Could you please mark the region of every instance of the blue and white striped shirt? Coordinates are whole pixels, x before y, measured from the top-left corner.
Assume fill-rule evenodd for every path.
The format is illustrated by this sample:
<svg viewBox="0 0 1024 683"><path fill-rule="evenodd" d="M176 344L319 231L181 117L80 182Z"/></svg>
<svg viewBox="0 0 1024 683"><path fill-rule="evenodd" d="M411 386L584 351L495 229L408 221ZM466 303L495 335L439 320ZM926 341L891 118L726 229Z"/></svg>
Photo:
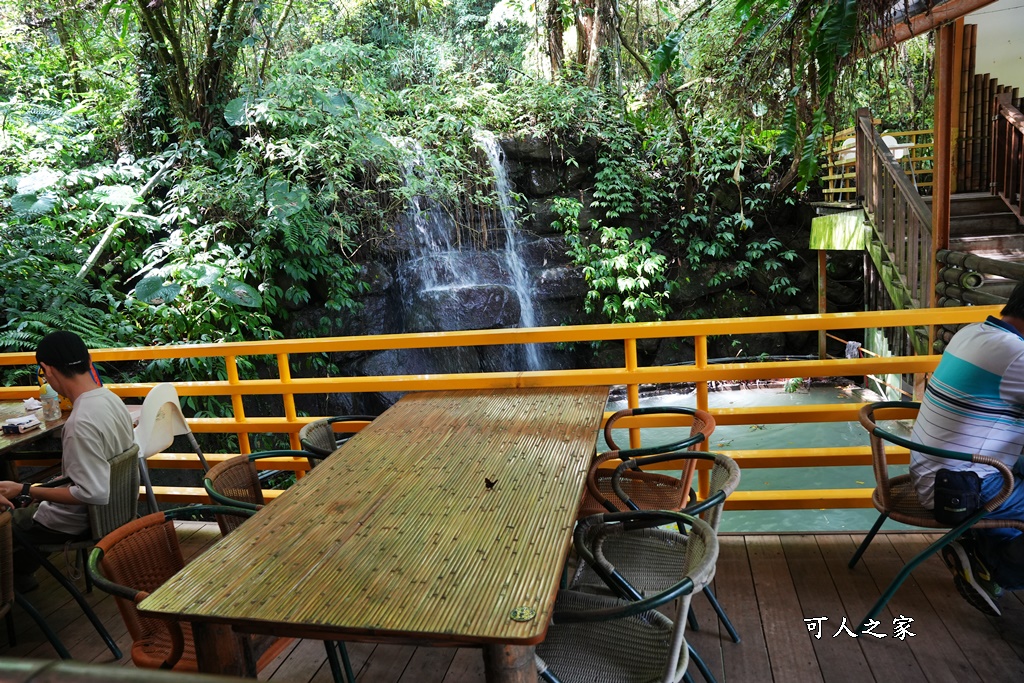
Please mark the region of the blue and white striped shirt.
<svg viewBox="0 0 1024 683"><path fill-rule="evenodd" d="M949 450L994 457L1012 467L1024 448L1024 338L1013 326L990 316L985 322L966 326L953 337L927 386L911 437L915 442ZM910 470L919 499L926 508L933 508L934 474L941 469L963 470L974 469L982 478L997 472L991 467L912 452Z"/></svg>

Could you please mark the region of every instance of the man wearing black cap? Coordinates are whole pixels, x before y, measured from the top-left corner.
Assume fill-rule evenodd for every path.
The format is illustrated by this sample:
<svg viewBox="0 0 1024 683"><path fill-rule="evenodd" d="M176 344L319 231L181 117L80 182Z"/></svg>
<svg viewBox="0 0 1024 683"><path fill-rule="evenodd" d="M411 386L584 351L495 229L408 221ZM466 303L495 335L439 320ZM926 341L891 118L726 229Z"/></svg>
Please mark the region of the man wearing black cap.
<svg viewBox="0 0 1024 683"><path fill-rule="evenodd" d="M73 482L67 487L54 488L30 487L26 493L32 502L28 507L14 511L14 523L21 533L18 538L34 543L49 544L82 539L90 533L86 504L107 504L111 485L109 459L131 447L134 439L131 416L120 398L108 389L99 385L91 372L90 355L83 341L73 332L59 331L45 335L36 349L37 363L51 387L72 402L72 412L62 428L62 473ZM31 590L36 584L33 574L38 566L29 553L14 552L15 587L22 591ZM10 500L23 494L23 484L0 480L0 506L12 507Z"/></svg>

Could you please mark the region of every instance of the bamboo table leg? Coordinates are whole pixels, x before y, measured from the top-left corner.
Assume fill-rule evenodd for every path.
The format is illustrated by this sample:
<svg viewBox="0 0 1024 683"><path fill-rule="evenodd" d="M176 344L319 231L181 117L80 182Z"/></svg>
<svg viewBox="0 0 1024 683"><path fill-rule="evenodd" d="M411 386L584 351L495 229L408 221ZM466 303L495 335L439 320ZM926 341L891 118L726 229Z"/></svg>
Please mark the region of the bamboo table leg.
<svg viewBox="0 0 1024 683"><path fill-rule="evenodd" d="M534 646L489 645L484 647L485 678L488 683L537 683L535 659L535 650Z"/></svg>
<svg viewBox="0 0 1024 683"><path fill-rule="evenodd" d="M235 632L230 626L211 623L193 622L192 627L199 671L204 673L230 675L251 678L256 678L256 662L247 636Z"/></svg>

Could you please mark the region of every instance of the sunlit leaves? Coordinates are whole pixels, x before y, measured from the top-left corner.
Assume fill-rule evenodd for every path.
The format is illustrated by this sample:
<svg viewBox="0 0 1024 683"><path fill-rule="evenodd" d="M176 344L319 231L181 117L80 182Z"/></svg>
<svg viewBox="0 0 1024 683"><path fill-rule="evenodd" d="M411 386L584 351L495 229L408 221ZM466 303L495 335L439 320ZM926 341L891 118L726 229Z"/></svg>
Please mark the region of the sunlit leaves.
<svg viewBox="0 0 1024 683"><path fill-rule="evenodd" d="M208 291L229 304L253 308L260 307L262 298L256 289L238 279L225 274L223 269L207 264L195 264L182 267L172 267L153 270L152 274L139 281L134 290L135 297L142 302L158 305L171 304L187 289Z"/></svg>
<svg viewBox="0 0 1024 683"><path fill-rule="evenodd" d="M12 196L10 200L11 209L17 214L27 217L37 216L48 213L54 209L57 200L56 195L49 193L23 193Z"/></svg>
<svg viewBox="0 0 1024 683"><path fill-rule="evenodd" d="M166 282L165 278L161 275L144 278L135 288L135 296L140 300L148 303L161 304L172 302L178 295L183 287L179 284Z"/></svg>

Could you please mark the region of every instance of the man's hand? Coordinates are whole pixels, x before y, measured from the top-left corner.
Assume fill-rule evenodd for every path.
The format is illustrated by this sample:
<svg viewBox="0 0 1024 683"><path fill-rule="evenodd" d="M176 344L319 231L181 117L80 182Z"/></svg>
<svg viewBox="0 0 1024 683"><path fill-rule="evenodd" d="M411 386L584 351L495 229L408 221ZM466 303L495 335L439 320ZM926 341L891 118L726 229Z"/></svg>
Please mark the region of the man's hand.
<svg viewBox="0 0 1024 683"><path fill-rule="evenodd" d="M9 500L20 494L22 489L22 484L11 481L0 481L0 496L6 499L9 506Z"/></svg>
<svg viewBox="0 0 1024 683"><path fill-rule="evenodd" d="M0 494L0 511L4 511L9 509L13 509L14 505L4 496Z"/></svg>

